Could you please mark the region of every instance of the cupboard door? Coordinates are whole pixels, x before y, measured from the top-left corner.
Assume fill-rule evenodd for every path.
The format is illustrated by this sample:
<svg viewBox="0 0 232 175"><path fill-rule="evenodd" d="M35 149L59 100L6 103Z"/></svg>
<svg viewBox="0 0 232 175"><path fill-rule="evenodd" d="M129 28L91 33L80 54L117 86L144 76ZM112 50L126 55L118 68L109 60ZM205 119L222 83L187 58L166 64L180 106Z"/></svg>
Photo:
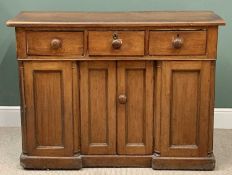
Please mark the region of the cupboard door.
<svg viewBox="0 0 232 175"><path fill-rule="evenodd" d="M207 150L209 141L208 138L208 126L210 115L209 116L210 102L210 72L211 62L201 61L175 61L165 62L162 63L162 85L161 102L161 131L162 135L161 142L161 156L177 156L182 157L203 156L207 156L208 150Z"/></svg>
<svg viewBox="0 0 232 175"><path fill-rule="evenodd" d="M70 62L62 63L64 62L24 62L24 73L26 110L26 118L27 124L26 128L27 132L27 146L29 155L48 156L72 156L73 152L73 127L72 104L72 63Z"/></svg>
<svg viewBox="0 0 232 175"><path fill-rule="evenodd" d="M153 71L153 61L119 61L117 67L117 94L118 98L117 107L117 146L119 154L152 154L153 134Z"/></svg>
<svg viewBox="0 0 232 175"><path fill-rule="evenodd" d="M81 154L116 154L116 63L112 61L103 62L99 61L93 61L89 62L80 62L80 98L81 120Z"/></svg>

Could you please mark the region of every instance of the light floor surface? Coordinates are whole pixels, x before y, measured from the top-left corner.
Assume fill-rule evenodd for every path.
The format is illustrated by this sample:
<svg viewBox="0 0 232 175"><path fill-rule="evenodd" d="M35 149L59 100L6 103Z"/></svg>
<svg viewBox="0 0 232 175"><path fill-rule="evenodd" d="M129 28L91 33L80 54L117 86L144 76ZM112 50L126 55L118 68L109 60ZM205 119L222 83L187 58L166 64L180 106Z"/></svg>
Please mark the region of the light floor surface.
<svg viewBox="0 0 232 175"><path fill-rule="evenodd" d="M214 152L216 159L216 167L214 171L169 171L163 170L161 171L153 170L150 168L84 168L80 170L67 170L63 171L59 170L58 171L52 170L25 170L20 166L19 162L19 158L21 151L21 137L20 128L0 128L0 175L57 175L55 174L62 175L122 175L184 175L228 175L232 175L232 130L228 130L218 129L215 130L214 139Z"/></svg>

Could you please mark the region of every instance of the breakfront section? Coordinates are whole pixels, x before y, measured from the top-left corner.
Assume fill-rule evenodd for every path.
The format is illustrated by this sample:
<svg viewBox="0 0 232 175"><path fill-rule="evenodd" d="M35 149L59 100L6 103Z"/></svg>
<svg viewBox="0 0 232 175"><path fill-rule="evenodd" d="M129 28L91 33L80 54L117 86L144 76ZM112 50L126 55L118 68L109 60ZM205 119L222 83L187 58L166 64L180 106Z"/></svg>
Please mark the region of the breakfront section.
<svg viewBox="0 0 232 175"><path fill-rule="evenodd" d="M27 134L26 138L28 142L27 149L28 153L34 155L47 155L54 156L52 155L68 156L72 155L73 149L73 128L72 99L72 77L72 63L52 62L24 62L24 84L25 98L25 104L24 108L25 110L27 130Z"/></svg>
<svg viewBox="0 0 232 175"><path fill-rule="evenodd" d="M161 101L162 102L156 106L161 108L158 111L160 112L159 117L156 121L160 126L155 125L155 129L160 136L157 136L158 140L155 146L155 156L153 160L153 167L159 169L165 169L165 161L169 161L168 165L170 169L175 169L178 164L183 164L183 166L179 165L180 169L183 169L189 167L188 163L191 164L191 168L196 169L201 169L201 165L205 163L205 168L213 168L214 164L214 159L212 151L213 113L212 115L213 107L212 105L214 96L214 90L213 86L214 80L214 63L209 61L164 61L159 65L162 72L159 80L161 80L160 85L161 89L158 89L160 94L158 96ZM207 163L205 158L208 158Z"/></svg>
<svg viewBox="0 0 232 175"><path fill-rule="evenodd" d="M213 125L215 65L217 52L217 39L218 25L223 25L224 21L218 16L212 12L163 12L91 13L77 12L73 13L37 12L22 12L17 17L8 21L7 26L16 26L17 56L19 67L21 101L22 153L20 159L21 165L27 169L80 169L84 167L151 167L155 169L176 169L213 170L216 162L213 153Z"/></svg>
<svg viewBox="0 0 232 175"><path fill-rule="evenodd" d="M209 128L208 124L210 119L209 116L209 110L204 109L210 109L209 103L210 99L210 69L211 63L198 61L199 62L180 62L174 61L172 62L162 62L162 68L166 73L162 77L162 88L161 97L162 101L161 108L162 113L161 116L161 132L165 133L161 142L161 156L167 156L188 157L195 156L207 156L208 152L208 132Z"/></svg>
<svg viewBox="0 0 232 175"><path fill-rule="evenodd" d="M62 162L62 167L70 168L76 165L76 168L81 168L74 161L67 158L74 155L75 143L75 132L77 125L76 113L74 105L76 105L75 101L76 97L74 97L76 89L75 88L75 82L73 74L75 73L75 65L71 62L64 63L60 61L46 61L40 62L34 61L30 62L26 61L20 64L24 67L20 75L21 79L21 93L24 97L21 104L22 116L23 152L25 153L21 155L21 164L24 166L28 161L32 162L27 167L34 169L47 168L45 167L53 168ZM29 160L24 154L32 156ZM40 157L39 159L35 159L32 157ZM79 161L78 157L75 161ZM46 160L46 165L43 164ZM50 157L50 159L46 158Z"/></svg>

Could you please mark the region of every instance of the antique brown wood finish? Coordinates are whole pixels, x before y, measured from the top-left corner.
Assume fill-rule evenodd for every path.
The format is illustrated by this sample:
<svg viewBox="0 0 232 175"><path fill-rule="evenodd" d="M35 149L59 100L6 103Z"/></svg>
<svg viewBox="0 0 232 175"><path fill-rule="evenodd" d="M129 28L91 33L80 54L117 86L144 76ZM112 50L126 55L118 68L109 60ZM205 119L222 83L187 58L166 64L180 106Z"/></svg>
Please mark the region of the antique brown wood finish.
<svg viewBox="0 0 232 175"><path fill-rule="evenodd" d="M106 26L110 27L115 26L125 26L123 27L132 26L136 27L141 26L149 26L147 27L156 26L163 26L167 27L178 26L208 26L223 25L225 24L222 18L221 18L212 11L148 11L146 12L22 12L14 18L8 21L7 24L8 26L25 27L84 27L102 27Z"/></svg>
<svg viewBox="0 0 232 175"><path fill-rule="evenodd" d="M189 157L194 156L207 156L208 127L209 119L209 110L204 109L209 109L210 93L209 89L210 85L210 62L200 62L202 61L194 62L189 61L187 62L176 62L178 61L168 62L164 61L162 67L162 71L166 72L162 76L162 88L161 97L162 101L161 106L161 132L163 136L161 140L161 156Z"/></svg>
<svg viewBox="0 0 232 175"><path fill-rule="evenodd" d="M88 43L89 45L89 55L93 55L97 56L100 55L113 56L117 55L126 56L137 56L144 55L144 31L89 31ZM118 41L119 39L118 46L116 46L117 39Z"/></svg>
<svg viewBox="0 0 232 175"><path fill-rule="evenodd" d="M20 87L21 95L22 145L21 165L28 169L79 169L83 167L151 167L155 169L176 169L213 170L216 162L213 153L213 122L215 66L217 50L218 25L224 25L224 21L212 12L206 11L168 12L79 12L23 12L13 19L8 21L6 25L16 27L17 51L17 58L19 62Z"/></svg>
<svg viewBox="0 0 232 175"><path fill-rule="evenodd" d="M28 31L26 35L27 39L27 54L30 55L77 55L82 55L83 53L83 32L53 32L39 31L41 32L35 31Z"/></svg>
<svg viewBox="0 0 232 175"><path fill-rule="evenodd" d="M152 31L150 32L149 55L167 55L165 56L172 55L205 55L206 53L206 31L166 31L162 30L164 31Z"/></svg>
<svg viewBox="0 0 232 175"><path fill-rule="evenodd" d="M116 63L108 61L108 62L97 62L81 62L80 65L80 98L81 120L81 152L84 154L116 154L116 90Z"/></svg>
<svg viewBox="0 0 232 175"><path fill-rule="evenodd" d="M72 155L73 147L73 125L72 102L72 62L61 63L63 62L24 62L24 78L26 109L27 137L27 141L31 141L27 145L27 152L32 155L63 156L68 156Z"/></svg>
<svg viewBox="0 0 232 175"><path fill-rule="evenodd" d="M125 61L127 62L119 61L117 67L117 94L118 98L117 113L117 121L118 125L117 127L118 135L117 142L118 154L135 154L139 155L150 154L152 153L153 143L153 134L152 130L153 126L152 121L153 123L153 62L149 61ZM121 102L120 97L121 95L125 96L125 100Z"/></svg>

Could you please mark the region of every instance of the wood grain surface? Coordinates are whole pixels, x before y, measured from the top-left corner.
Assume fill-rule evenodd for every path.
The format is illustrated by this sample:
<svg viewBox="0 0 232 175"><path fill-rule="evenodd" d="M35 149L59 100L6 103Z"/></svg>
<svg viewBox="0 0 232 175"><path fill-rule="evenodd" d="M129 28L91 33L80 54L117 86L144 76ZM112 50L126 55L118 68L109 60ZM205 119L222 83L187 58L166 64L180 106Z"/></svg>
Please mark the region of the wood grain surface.
<svg viewBox="0 0 232 175"><path fill-rule="evenodd" d="M53 26L66 27L85 26L83 27L92 26L106 26L110 27L115 26L202 26L221 25L225 24L224 20L217 15L211 11L155 11L147 11L143 12L22 12L14 18L6 22L8 26L18 26L37 27Z"/></svg>
<svg viewBox="0 0 232 175"><path fill-rule="evenodd" d="M7 22L7 26L16 26L17 56L19 63L21 102L22 139L22 154L20 160L22 167L30 169L79 169L83 167L151 167L155 169L165 169L212 170L215 166L215 159L213 153L213 118L215 71L217 54L218 26L226 23L212 11L172 11L162 12L156 12L23 12Z"/></svg>

